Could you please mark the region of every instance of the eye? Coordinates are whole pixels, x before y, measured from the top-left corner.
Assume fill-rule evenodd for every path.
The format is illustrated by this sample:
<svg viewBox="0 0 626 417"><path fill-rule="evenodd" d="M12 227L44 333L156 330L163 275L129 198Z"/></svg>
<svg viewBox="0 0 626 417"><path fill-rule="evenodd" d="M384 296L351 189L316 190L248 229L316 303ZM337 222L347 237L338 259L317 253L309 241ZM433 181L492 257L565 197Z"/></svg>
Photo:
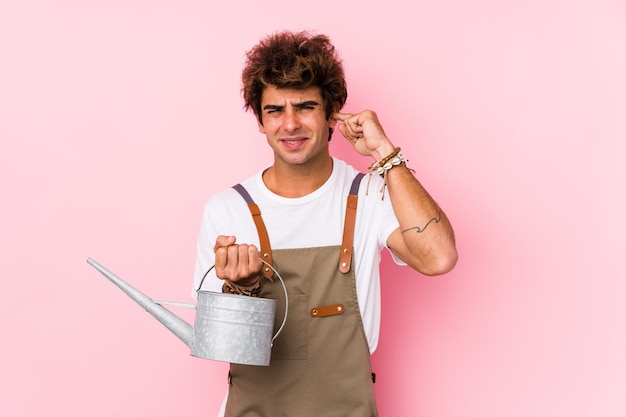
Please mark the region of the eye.
<svg viewBox="0 0 626 417"><path fill-rule="evenodd" d="M271 114L275 114L280 113L282 109L278 108L269 108L267 109L266 110L266 114L270 115Z"/></svg>

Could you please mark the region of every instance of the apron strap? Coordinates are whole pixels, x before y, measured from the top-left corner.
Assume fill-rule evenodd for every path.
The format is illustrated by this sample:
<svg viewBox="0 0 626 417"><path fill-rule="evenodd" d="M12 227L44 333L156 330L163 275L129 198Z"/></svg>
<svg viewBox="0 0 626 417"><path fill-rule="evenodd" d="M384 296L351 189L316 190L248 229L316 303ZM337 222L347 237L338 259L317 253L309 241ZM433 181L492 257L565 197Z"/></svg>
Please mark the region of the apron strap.
<svg viewBox="0 0 626 417"><path fill-rule="evenodd" d="M339 270L344 274L349 272L351 268L354 234L359 186L364 174L359 172L354 179L351 186L347 201L339 265ZM245 199L258 232L261 248L262 258L268 263L273 266L271 248L268 234L262 218L260 209L251 197L247 191L240 183L232 187ZM267 266L264 270L265 277L272 278L275 272Z"/></svg>
<svg viewBox="0 0 626 417"><path fill-rule="evenodd" d="M232 187L243 197L247 204L258 232L261 249L261 255L264 261L273 267L272 254L269 237L261 215L261 212L257 204L255 204L253 200L245 188L240 183ZM264 276L269 279L273 278L274 272L272 268L265 266L264 269Z"/></svg>
<svg viewBox="0 0 626 417"><path fill-rule="evenodd" d="M341 249L339 264L339 271L345 274L349 272L351 268L354 234L356 218L356 213L358 198L358 193L360 182L364 175L363 173L358 173L352 183L349 195L347 201L343 235Z"/></svg>

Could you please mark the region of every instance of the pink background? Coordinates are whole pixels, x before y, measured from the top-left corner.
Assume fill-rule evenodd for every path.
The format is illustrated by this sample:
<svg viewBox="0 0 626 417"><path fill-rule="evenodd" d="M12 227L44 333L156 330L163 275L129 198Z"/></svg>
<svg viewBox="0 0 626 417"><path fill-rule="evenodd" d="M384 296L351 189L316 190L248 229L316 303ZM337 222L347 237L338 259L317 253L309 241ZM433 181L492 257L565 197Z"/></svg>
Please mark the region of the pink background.
<svg viewBox="0 0 626 417"><path fill-rule="evenodd" d="M91 256L155 299L189 301L197 232L203 203L209 195L269 165L272 157L250 114L243 112L239 81L244 52L265 34L280 29L312 29L330 35L344 58L350 91L346 111L376 109L390 137L402 147L417 175L446 210L455 227L461 259L455 271L443 277L427 278L394 266L387 255L384 260L382 340L374 357L379 405L383 416L441 417L626 416L626 291L624 257L626 168L626 5L622 0L460 1L321 1L306 3L232 0L216 6L207 1L142 0L46 1L3 0L0 6L0 193L0 256L2 336L0 363L0 416L213 416L226 389L225 364L189 357L189 349L85 262ZM334 153L364 170L370 162L354 155L339 135L331 143ZM194 312L179 311L191 321Z"/></svg>

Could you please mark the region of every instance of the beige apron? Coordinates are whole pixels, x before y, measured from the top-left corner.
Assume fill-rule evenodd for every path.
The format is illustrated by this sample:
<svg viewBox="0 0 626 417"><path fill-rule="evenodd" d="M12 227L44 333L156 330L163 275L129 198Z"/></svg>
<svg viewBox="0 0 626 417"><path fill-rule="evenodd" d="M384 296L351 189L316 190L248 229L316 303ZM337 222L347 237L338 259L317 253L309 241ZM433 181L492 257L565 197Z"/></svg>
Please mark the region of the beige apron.
<svg viewBox="0 0 626 417"><path fill-rule="evenodd" d="M357 298L354 270L351 266L353 237L358 187L362 174L353 183L348 201L342 246L271 250L259 210L243 187L239 185L235 187L247 201L255 220L261 243L261 252L264 258L270 260L285 282L289 298L289 311L286 325L273 344L270 367L231 364L229 375L230 385L225 417L376 417L377 413L373 389L373 375L371 369L369 349L363 328ZM272 282L265 280L261 296L278 300L275 329L281 324L284 307L284 296L279 279ZM268 267L266 275L273 274Z"/></svg>

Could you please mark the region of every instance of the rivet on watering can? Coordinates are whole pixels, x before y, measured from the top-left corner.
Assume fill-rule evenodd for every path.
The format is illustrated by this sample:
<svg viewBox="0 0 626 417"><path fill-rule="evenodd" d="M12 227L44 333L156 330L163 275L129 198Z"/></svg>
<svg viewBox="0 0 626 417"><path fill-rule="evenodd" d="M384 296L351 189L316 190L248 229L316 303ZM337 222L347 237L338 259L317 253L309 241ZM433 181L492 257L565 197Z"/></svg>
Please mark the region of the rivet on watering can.
<svg viewBox="0 0 626 417"><path fill-rule="evenodd" d="M313 309L312 311L312 315L315 316L317 316L319 313L317 309Z"/></svg>
<svg viewBox="0 0 626 417"><path fill-rule="evenodd" d="M342 267L346 267L347 265L348 264L344 262L343 264L342 262Z"/></svg>

